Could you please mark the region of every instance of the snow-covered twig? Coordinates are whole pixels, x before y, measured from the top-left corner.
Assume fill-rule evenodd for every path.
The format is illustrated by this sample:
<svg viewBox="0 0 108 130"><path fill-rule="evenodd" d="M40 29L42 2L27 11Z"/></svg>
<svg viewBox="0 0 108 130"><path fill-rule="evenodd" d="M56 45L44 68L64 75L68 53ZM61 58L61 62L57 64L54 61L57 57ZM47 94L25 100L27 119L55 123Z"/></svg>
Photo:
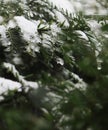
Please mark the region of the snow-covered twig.
<svg viewBox="0 0 108 130"><path fill-rule="evenodd" d="M36 82L26 81L24 78L24 76L20 75L18 71L15 67L15 66L9 63L4 62L3 65L3 67L13 74L13 75L18 81L18 82L22 84L23 88L25 88L26 92L29 88L37 89L38 87L38 83Z"/></svg>

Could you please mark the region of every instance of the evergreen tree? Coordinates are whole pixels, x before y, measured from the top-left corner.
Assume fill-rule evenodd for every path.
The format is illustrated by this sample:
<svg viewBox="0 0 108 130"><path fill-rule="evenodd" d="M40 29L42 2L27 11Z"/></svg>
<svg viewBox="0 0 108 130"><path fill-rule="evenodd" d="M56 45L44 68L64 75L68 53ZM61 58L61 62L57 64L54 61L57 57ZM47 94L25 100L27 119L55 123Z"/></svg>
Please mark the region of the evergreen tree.
<svg viewBox="0 0 108 130"><path fill-rule="evenodd" d="M50 4L45 0L29 0L25 1L17 0L18 1L5 2L2 0L0 4L0 73L0 129L5 130L108 130L108 118L107 120L108 112L108 98L107 94L108 78L107 74L108 72L107 66L108 64L107 60L108 56L107 51L107 39L104 34L97 38L89 26L86 19L80 14L75 16L57 8ZM102 30L106 33L108 29L106 21L103 20ZM60 15L63 19L62 21L59 19Z"/></svg>

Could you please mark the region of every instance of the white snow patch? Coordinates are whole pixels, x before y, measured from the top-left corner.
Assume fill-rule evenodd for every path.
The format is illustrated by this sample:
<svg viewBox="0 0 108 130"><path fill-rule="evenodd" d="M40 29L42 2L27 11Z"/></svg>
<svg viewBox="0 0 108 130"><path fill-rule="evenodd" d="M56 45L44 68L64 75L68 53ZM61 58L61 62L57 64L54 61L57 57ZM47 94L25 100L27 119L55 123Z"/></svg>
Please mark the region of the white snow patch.
<svg viewBox="0 0 108 130"><path fill-rule="evenodd" d="M14 3L18 1L16 0L4 0L2 1L6 3L10 2L14 2ZM21 2L26 3L26 0L20 0Z"/></svg>
<svg viewBox="0 0 108 130"><path fill-rule="evenodd" d="M102 4L98 4L100 3L96 1L98 0L87 0L89 1L85 0L81 0L83 1L80 0L81 3L82 5L83 10L81 10L85 13L83 14L90 15L97 14L102 15L106 15L107 13L107 9L105 9L105 8L100 5Z"/></svg>
<svg viewBox="0 0 108 130"><path fill-rule="evenodd" d="M43 40L42 41L44 47L47 48L51 49L51 47L53 42L51 44L51 41L53 41L51 36L52 35L50 35L43 33L42 36ZM54 35L54 32L50 32L53 33Z"/></svg>
<svg viewBox="0 0 108 130"><path fill-rule="evenodd" d="M83 7L81 3L82 2L76 1L75 1L70 4L74 4L75 9L77 12L82 11L83 11Z"/></svg>
<svg viewBox="0 0 108 130"><path fill-rule="evenodd" d="M49 0L49 2L50 2L57 6L57 7L66 11L67 9L68 13L75 13L74 7L72 5L70 1L66 0Z"/></svg>
<svg viewBox="0 0 108 130"><path fill-rule="evenodd" d="M61 23L65 22L64 23L65 26L69 26L69 24L67 20L63 14L58 11L54 10L56 11L54 11L58 21Z"/></svg>
<svg viewBox="0 0 108 130"><path fill-rule="evenodd" d="M15 20L10 20L8 24L7 25L7 29L11 28L15 28L16 26Z"/></svg>
<svg viewBox="0 0 108 130"><path fill-rule="evenodd" d="M5 68L13 74L15 78L16 77L18 80L18 81L22 83L22 85L24 81L24 77L21 75L19 73L16 69L15 66L9 63L4 62L3 64L4 68Z"/></svg>
<svg viewBox="0 0 108 130"><path fill-rule="evenodd" d="M33 41L37 40L36 36L37 34L37 29L39 22L40 21L35 21L35 22L28 20L22 16L15 16L14 18L16 22L21 29L22 34L23 32L24 39L26 39L28 41L34 40Z"/></svg>
<svg viewBox="0 0 108 130"><path fill-rule="evenodd" d="M4 100L4 97L2 96L0 96L0 101Z"/></svg>
<svg viewBox="0 0 108 130"><path fill-rule="evenodd" d="M6 38L5 32L6 30L5 26L1 25L0 28L0 33L2 38Z"/></svg>
<svg viewBox="0 0 108 130"><path fill-rule="evenodd" d="M13 58L13 61L15 65L19 65L23 63L22 59L19 57L17 56Z"/></svg>
<svg viewBox="0 0 108 130"><path fill-rule="evenodd" d="M22 32L30 33L34 35L35 35L35 34L37 31L37 25L29 20L28 20L22 16L15 16L14 18L19 26L22 30Z"/></svg>
<svg viewBox="0 0 108 130"><path fill-rule="evenodd" d="M34 42L32 43L36 42L40 42L40 39L37 33L38 33L37 30L38 26L40 22L41 21L35 21L26 19L24 16L16 16L12 19L14 20L9 21L8 26L7 24L7 28L15 28L17 25L21 30L22 35L23 33L23 37L26 41L30 42Z"/></svg>
<svg viewBox="0 0 108 130"><path fill-rule="evenodd" d="M100 24L95 20L89 20L88 23L92 30L92 31L96 32L100 32L99 31L101 27L101 24Z"/></svg>
<svg viewBox="0 0 108 130"><path fill-rule="evenodd" d="M72 85L76 87L74 88L80 89L84 91L86 90L87 86L87 84L83 81L84 80L77 75L78 74L72 73L71 72L72 77L79 82L75 83L72 83L75 85Z"/></svg>
<svg viewBox="0 0 108 130"><path fill-rule="evenodd" d="M39 87L38 83L37 82L27 81L25 79L25 86L26 84L25 91L26 92L30 91L28 90L31 89L38 89Z"/></svg>
<svg viewBox="0 0 108 130"><path fill-rule="evenodd" d="M58 58L56 59L57 63L58 64L59 64L63 66L64 64L64 60L60 58Z"/></svg>
<svg viewBox="0 0 108 130"><path fill-rule="evenodd" d="M21 91L21 84L17 82L7 79L0 77L0 95L5 94L7 94L9 90L13 91L11 90L16 90Z"/></svg>
<svg viewBox="0 0 108 130"><path fill-rule="evenodd" d="M79 34L79 37L88 41L89 40L86 34L83 32L79 30L74 31L78 34Z"/></svg>
<svg viewBox="0 0 108 130"><path fill-rule="evenodd" d="M104 34L104 37L107 38L108 38L108 34Z"/></svg>
<svg viewBox="0 0 108 130"><path fill-rule="evenodd" d="M10 2L16 2L16 0L4 0L5 3Z"/></svg>
<svg viewBox="0 0 108 130"><path fill-rule="evenodd" d="M18 71L16 70L15 66L9 63L5 63L3 64L5 68L13 74L16 79L17 77L17 80L21 83L24 88L25 86L25 91L27 92L30 88L35 89L39 88L38 87L38 83L36 82L28 81L24 79L24 76L20 75Z"/></svg>
<svg viewBox="0 0 108 130"><path fill-rule="evenodd" d="M51 27L50 25L51 31L53 36L57 37L58 33L62 31L61 30L57 25L56 23L52 23Z"/></svg>
<svg viewBox="0 0 108 130"><path fill-rule="evenodd" d="M0 27L0 33L1 37L0 38L4 46L8 46L9 44L9 42L6 36L6 27L2 25Z"/></svg>
<svg viewBox="0 0 108 130"><path fill-rule="evenodd" d="M37 89L39 87L37 82L27 81L27 85L32 88L35 89Z"/></svg>

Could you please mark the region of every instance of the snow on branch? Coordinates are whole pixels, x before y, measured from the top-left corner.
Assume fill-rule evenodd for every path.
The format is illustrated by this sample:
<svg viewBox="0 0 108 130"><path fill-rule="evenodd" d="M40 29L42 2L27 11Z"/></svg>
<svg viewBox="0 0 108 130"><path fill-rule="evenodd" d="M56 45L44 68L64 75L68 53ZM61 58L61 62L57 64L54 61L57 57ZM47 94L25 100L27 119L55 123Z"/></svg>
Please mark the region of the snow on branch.
<svg viewBox="0 0 108 130"><path fill-rule="evenodd" d="M13 74L13 75L23 87L25 90L26 91L28 91L31 87L33 89L37 89L38 87L38 83L37 82L27 81L24 79L24 76L20 75L16 68L15 67L15 66L9 63L4 62L3 65L3 67ZM13 83L13 85L14 85L14 84Z"/></svg>
<svg viewBox="0 0 108 130"><path fill-rule="evenodd" d="M37 82L27 81L24 79L24 76L21 76L15 67L15 66L9 63L5 63L4 61L3 66L3 67L13 74L13 76L19 81L12 81L12 80L1 77L0 78L0 101L3 100L4 100L4 95L7 95L9 91L14 91L15 90L19 92L22 91L22 87L23 87L25 92L28 92L29 89L37 89L38 87L38 83Z"/></svg>
<svg viewBox="0 0 108 130"><path fill-rule="evenodd" d="M20 92L21 91L21 87L22 87L21 83L7 79L6 79L2 77L0 77L0 101L3 100L4 100L4 96L2 95L7 95L9 91L13 91L16 90Z"/></svg>
<svg viewBox="0 0 108 130"><path fill-rule="evenodd" d="M3 94L7 94L8 90L16 90L21 91L21 85L22 87L21 83L18 83L18 82L7 79L0 77L0 95Z"/></svg>

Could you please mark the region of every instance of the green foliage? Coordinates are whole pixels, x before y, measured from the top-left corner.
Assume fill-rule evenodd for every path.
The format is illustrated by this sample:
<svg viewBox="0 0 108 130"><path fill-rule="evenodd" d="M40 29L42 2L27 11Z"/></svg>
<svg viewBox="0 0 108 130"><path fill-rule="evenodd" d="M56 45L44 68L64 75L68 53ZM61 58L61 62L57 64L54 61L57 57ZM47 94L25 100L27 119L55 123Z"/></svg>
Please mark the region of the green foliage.
<svg viewBox="0 0 108 130"><path fill-rule="evenodd" d="M97 40L97 39L91 30L84 17L79 15L75 17L62 11L62 15L67 19L69 26L65 26L65 22L61 23L57 21L55 10L61 12L57 8L50 5L47 1L37 0L30 0L25 3L21 2L22 1L7 3L0 2L0 14L4 19L1 26L5 27L5 38L1 33L0 42L0 76L11 80L16 81L21 84L21 89L19 92L17 89L8 91L7 94L3 93L2 95L4 99L0 101L0 129L7 130L108 130L107 122L108 123L107 115L108 117L108 109L107 111L108 103L107 89L108 83L108 70L107 66L108 66L107 38L104 37L102 46L101 51L97 47L100 41ZM24 18L22 19L31 23L39 22L36 25L37 30L34 34L27 35L30 33L28 31L26 35L29 37L24 38L24 30L17 22L17 18ZM39 84L37 89L33 89L34 86L30 87L29 81ZM9 22L13 22L15 26L9 27ZM102 28L102 30L106 31L107 23ZM15 59L19 59L17 63ZM95 55L97 51L98 55ZM24 9L21 7L25 7Z"/></svg>

